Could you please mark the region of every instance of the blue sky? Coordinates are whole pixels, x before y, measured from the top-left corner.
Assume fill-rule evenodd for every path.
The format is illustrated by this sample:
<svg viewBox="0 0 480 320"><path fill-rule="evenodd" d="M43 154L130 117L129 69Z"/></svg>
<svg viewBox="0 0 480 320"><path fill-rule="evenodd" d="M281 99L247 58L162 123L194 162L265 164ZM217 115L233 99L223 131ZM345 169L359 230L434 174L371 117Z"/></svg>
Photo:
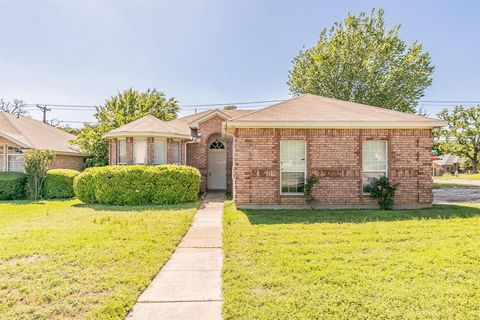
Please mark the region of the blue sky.
<svg viewBox="0 0 480 320"><path fill-rule="evenodd" d="M179 1L46 1L0 0L0 98L23 98L28 103L98 105L119 91L131 87L141 90L154 87L178 99L181 104L200 104L289 98L286 82L292 58L304 46L313 46L321 30L344 18L348 12L355 13L381 7L385 9L385 17L388 25L401 24L401 37L408 42L419 41L431 54L435 70L433 83L423 100L480 100L480 25L477 20L480 13L480 1L255 1L206 1L201 0ZM48 116L68 120L93 120L91 111L54 110ZM427 112L436 113L440 107L428 107Z"/></svg>

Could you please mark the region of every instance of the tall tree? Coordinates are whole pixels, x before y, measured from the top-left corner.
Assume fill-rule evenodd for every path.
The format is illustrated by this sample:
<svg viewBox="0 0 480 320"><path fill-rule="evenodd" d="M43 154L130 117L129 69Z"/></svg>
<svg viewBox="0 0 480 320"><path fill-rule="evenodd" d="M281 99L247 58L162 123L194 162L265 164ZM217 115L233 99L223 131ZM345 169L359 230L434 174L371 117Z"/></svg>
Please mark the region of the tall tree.
<svg viewBox="0 0 480 320"><path fill-rule="evenodd" d="M164 121L168 121L176 118L180 108L177 101L173 98L167 98L165 93L153 89L149 89L145 92L140 92L132 89L128 89L107 100L103 106L98 107L95 116L99 124L91 125L85 124L84 128L79 131L76 138L73 142L79 145L83 152L90 154L91 158L87 162L87 166L96 166L108 164L108 144L102 139L102 135L109 131L150 114Z"/></svg>
<svg viewBox="0 0 480 320"><path fill-rule="evenodd" d="M25 109L25 104L23 100L19 99L15 99L11 101L7 101L2 98L1 100L0 98L0 111L7 112L12 114L25 116L28 112Z"/></svg>
<svg viewBox="0 0 480 320"><path fill-rule="evenodd" d="M480 104L477 107L465 108L462 106L457 106L450 112L446 108L436 115L440 118L448 122L448 126L441 129L436 133L439 137L437 145L441 152L461 156L467 158L471 163L473 173L477 173L480 159Z"/></svg>
<svg viewBox="0 0 480 320"><path fill-rule="evenodd" d="M421 44L414 42L410 47L397 35L401 26L397 25L390 29L386 28L382 9L372 10L369 16L363 12L356 16L349 14L342 23L335 23L329 30L325 29L321 32L318 42L314 47L302 50L292 61L293 66L289 73L288 83L290 91L293 95L308 93L350 101L407 112L415 112L416 104L432 81L431 76L434 70L428 52L424 52Z"/></svg>

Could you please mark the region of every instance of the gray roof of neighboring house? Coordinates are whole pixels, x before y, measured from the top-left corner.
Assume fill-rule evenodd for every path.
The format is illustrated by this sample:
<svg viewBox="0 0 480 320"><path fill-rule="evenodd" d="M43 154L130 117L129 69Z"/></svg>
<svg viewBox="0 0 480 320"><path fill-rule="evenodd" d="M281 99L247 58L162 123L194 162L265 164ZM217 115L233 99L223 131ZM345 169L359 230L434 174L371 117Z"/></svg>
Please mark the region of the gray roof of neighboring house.
<svg viewBox="0 0 480 320"><path fill-rule="evenodd" d="M435 160L432 162L440 166L442 166L446 165L451 166L457 163L459 163L461 162L461 158L458 156L449 154L445 154L445 155L440 156Z"/></svg>
<svg viewBox="0 0 480 320"><path fill-rule="evenodd" d="M234 118L227 121L227 126L236 126L262 124L259 126L267 126L275 124L276 127L304 126L305 127L374 127L440 127L446 125L446 122L435 119L413 114L346 101L339 100L310 94L305 94Z"/></svg>
<svg viewBox="0 0 480 320"><path fill-rule="evenodd" d="M6 112L0 112L0 136L5 138L24 148L35 149L49 150L64 154L69 154L79 156L86 156L86 154L82 153L77 145L72 144L70 141L76 138L75 136L62 130L36 120L26 117L14 115Z"/></svg>

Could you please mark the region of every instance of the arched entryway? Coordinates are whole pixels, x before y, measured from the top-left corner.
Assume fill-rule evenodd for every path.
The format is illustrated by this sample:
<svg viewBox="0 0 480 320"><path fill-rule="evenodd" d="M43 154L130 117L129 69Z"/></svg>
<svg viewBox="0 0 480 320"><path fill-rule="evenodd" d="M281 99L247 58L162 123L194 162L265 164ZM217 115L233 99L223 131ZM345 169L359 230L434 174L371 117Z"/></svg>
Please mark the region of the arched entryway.
<svg viewBox="0 0 480 320"><path fill-rule="evenodd" d="M227 180L226 173L227 169L226 148L226 142L222 140L220 135L214 135L209 139L208 144L208 149L207 151L208 155L207 160L208 168L207 179L208 185L208 189L213 190L226 190L227 185Z"/></svg>

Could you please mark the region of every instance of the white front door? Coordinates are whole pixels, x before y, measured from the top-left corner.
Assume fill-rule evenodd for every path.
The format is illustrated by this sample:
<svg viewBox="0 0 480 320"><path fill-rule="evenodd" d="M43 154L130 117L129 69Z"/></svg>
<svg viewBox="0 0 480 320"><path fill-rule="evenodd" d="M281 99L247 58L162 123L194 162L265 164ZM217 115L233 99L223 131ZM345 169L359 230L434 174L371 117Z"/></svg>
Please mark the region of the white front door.
<svg viewBox="0 0 480 320"><path fill-rule="evenodd" d="M208 154L208 175L207 179L208 183L208 189L217 190L226 190L226 149L224 143L217 140L209 145Z"/></svg>

